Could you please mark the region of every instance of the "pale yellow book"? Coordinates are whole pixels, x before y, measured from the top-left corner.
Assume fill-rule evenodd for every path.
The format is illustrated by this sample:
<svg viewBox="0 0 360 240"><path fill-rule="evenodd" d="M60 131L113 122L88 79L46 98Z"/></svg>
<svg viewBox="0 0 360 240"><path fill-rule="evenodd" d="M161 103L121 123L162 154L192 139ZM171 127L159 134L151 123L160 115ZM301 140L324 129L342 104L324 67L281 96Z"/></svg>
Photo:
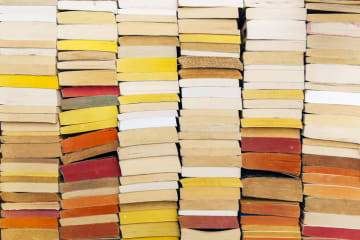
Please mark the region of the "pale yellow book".
<svg viewBox="0 0 360 240"><path fill-rule="evenodd" d="M152 210L134 211L120 212L119 215L120 223L121 225L126 224L149 223L162 222L177 222L178 218L177 209L160 209L158 210Z"/></svg>
<svg viewBox="0 0 360 240"><path fill-rule="evenodd" d="M241 38L239 35L215 34L180 34L180 41L183 42L191 42L210 43L220 43L237 44L241 44Z"/></svg>
<svg viewBox="0 0 360 240"><path fill-rule="evenodd" d="M178 73L176 72L156 72L144 73L140 73L136 72L132 73L126 72L128 73L118 73L117 76L118 81L122 82L123 81L171 81L177 81L178 79Z"/></svg>
<svg viewBox="0 0 360 240"><path fill-rule="evenodd" d="M277 127L284 128L302 128L302 123L301 119L294 119L274 118L248 118L246 119L242 119L241 122L242 127L246 128L247 127L274 127L279 128Z"/></svg>
<svg viewBox="0 0 360 240"><path fill-rule="evenodd" d="M243 98L246 99L297 99L301 100L304 99L304 95L302 90L244 90L243 93Z"/></svg>
<svg viewBox="0 0 360 240"><path fill-rule="evenodd" d="M130 73L139 72L177 72L177 58L122 58L117 60L117 71L120 72L126 72Z"/></svg>

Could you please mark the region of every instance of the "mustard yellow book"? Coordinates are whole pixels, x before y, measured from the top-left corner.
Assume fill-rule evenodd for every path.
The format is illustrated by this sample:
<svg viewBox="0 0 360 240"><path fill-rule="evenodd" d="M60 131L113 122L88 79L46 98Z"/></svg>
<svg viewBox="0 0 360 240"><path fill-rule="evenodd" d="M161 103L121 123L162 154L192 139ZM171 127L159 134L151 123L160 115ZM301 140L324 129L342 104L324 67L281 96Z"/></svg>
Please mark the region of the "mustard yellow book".
<svg viewBox="0 0 360 240"><path fill-rule="evenodd" d="M59 89L59 85L57 76L44 76L24 75L0 75L0 87L8 87L29 88L38 88L55 89Z"/></svg>
<svg viewBox="0 0 360 240"><path fill-rule="evenodd" d="M60 50L72 50L74 51L79 50L96 51L113 52L117 53L118 47L116 42L109 41L91 40L62 40L57 42L57 49Z"/></svg>
<svg viewBox="0 0 360 240"><path fill-rule="evenodd" d="M129 73L136 72L177 72L177 58L122 58L117 60L117 71L120 72L125 72Z"/></svg>
<svg viewBox="0 0 360 240"><path fill-rule="evenodd" d="M298 232L291 232L273 231L275 232L267 231L243 231L242 236L245 238L289 238L293 239L293 238L301 240L301 235L300 231Z"/></svg>
<svg viewBox="0 0 360 240"><path fill-rule="evenodd" d="M68 125L85 123L103 121L103 120L116 119L117 117L118 111L116 106L107 106L103 107L99 107L80 109L63 112L59 113L59 117L61 125Z"/></svg>
<svg viewBox="0 0 360 240"><path fill-rule="evenodd" d="M57 13L57 20L58 24L116 24L115 14L108 12L95 12L87 11L64 11L66 12L61 12Z"/></svg>
<svg viewBox="0 0 360 240"><path fill-rule="evenodd" d="M162 102L179 102L180 100L178 95L176 94L141 94L137 95L133 95L121 96L118 98L120 104L126 104L143 103Z"/></svg>
<svg viewBox="0 0 360 240"><path fill-rule="evenodd" d="M59 177L59 174L57 173L38 172L1 172L1 176L25 176L42 177Z"/></svg>
<svg viewBox="0 0 360 240"><path fill-rule="evenodd" d="M136 211L120 212L119 215L120 220L120 224L131 224L142 223L163 222L174 222L178 221L178 218L177 209L162 209L158 210L148 210Z"/></svg>
<svg viewBox="0 0 360 240"><path fill-rule="evenodd" d="M56 136L60 135L60 132L58 131L2 131L2 135L7 136Z"/></svg>
<svg viewBox="0 0 360 240"><path fill-rule="evenodd" d="M243 93L243 98L246 99L297 99L301 100L304 99L304 95L302 90L244 90Z"/></svg>
<svg viewBox="0 0 360 240"><path fill-rule="evenodd" d="M241 37L238 35L231 35L213 34L180 34L180 42L189 42L208 43L217 43L236 44L241 44Z"/></svg>
<svg viewBox="0 0 360 240"><path fill-rule="evenodd" d="M176 72L154 72L150 73L118 73L117 76L118 81L174 81L178 80L178 73Z"/></svg>
<svg viewBox="0 0 360 240"><path fill-rule="evenodd" d="M273 118L249 118L247 119L242 119L241 122L242 127L267 127L272 128L270 127L279 128L302 128L302 121L299 119L293 119Z"/></svg>
<svg viewBox="0 0 360 240"><path fill-rule="evenodd" d="M164 222L160 223L149 223L135 224L121 225L120 227L122 234L123 238L131 238L148 237L165 236L163 237L172 236L176 237L180 236L179 227L178 222Z"/></svg>
<svg viewBox="0 0 360 240"><path fill-rule="evenodd" d="M95 122L81 124L77 124L63 127L60 128L60 133L63 134L71 134L85 132L92 131L96 130L109 128L116 127L118 126L117 119L109 119L111 120L107 120Z"/></svg>
<svg viewBox="0 0 360 240"><path fill-rule="evenodd" d="M123 238L120 240L179 240L179 238L177 237L147 237L143 238Z"/></svg>
<svg viewBox="0 0 360 240"><path fill-rule="evenodd" d="M235 187L233 188L239 187L239 188L243 187L243 186L240 179L236 178L185 178L180 180L183 187Z"/></svg>

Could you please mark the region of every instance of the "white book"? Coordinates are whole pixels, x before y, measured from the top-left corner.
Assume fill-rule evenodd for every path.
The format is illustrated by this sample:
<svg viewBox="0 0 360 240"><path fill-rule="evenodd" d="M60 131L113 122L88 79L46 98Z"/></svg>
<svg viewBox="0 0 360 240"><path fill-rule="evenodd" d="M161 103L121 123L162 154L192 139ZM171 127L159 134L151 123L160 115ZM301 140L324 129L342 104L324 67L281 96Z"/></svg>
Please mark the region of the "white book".
<svg viewBox="0 0 360 240"><path fill-rule="evenodd" d="M360 106L360 94L358 93L344 92L340 92L320 91L306 90L305 93L305 102L311 103L326 104L336 104L347 105Z"/></svg>
<svg viewBox="0 0 360 240"><path fill-rule="evenodd" d="M332 214L323 213L309 212L305 212L304 215L304 221L303 223L308 226L328 227L333 228L358 229L360 229L360 216L356 215L352 215ZM360 190L357 188L353 188L358 190Z"/></svg>
<svg viewBox="0 0 360 240"><path fill-rule="evenodd" d="M246 43L245 47L246 51L288 51L305 52L306 50L306 41L304 40L247 40Z"/></svg>
<svg viewBox="0 0 360 240"><path fill-rule="evenodd" d="M50 49L32 48L0 48L0 55L12 55L31 56L57 56L57 52L56 48Z"/></svg>
<svg viewBox="0 0 360 240"><path fill-rule="evenodd" d="M184 56L200 56L217 57L227 57L240 58L240 53L235 53L223 52L207 51L203 51L185 50L181 50L181 55Z"/></svg>
<svg viewBox="0 0 360 240"><path fill-rule="evenodd" d="M242 114L243 114L243 118L285 118L298 119L302 119L302 109L243 109Z"/></svg>
<svg viewBox="0 0 360 240"><path fill-rule="evenodd" d="M58 3L58 9L61 10L74 10L93 11L112 12L116 14L118 9L117 4L115 1L105 1L107 0L101 1L83 1L71 0L73 1L67 0L60 0Z"/></svg>
<svg viewBox="0 0 360 240"><path fill-rule="evenodd" d="M246 70L270 70L287 71L304 71L305 67L302 65L297 66L295 65L245 65L244 68Z"/></svg>
<svg viewBox="0 0 360 240"><path fill-rule="evenodd" d="M118 124L119 126L119 130L121 131L133 129L149 128L164 127L175 127L177 126L176 117L153 117L149 118L144 118L132 119L120 120Z"/></svg>
<svg viewBox="0 0 360 240"><path fill-rule="evenodd" d="M121 15L152 15L171 16L176 16L177 14L177 13L176 9L157 9L139 8L127 8L123 9L118 9L118 14ZM144 5L140 6L141 7ZM147 2L148 4L148 1Z"/></svg>
<svg viewBox="0 0 360 240"><path fill-rule="evenodd" d="M308 24L308 34L324 35L328 35L346 37L360 37L360 28L359 24L356 24L348 22L344 23L345 22L312 22Z"/></svg>
<svg viewBox="0 0 360 240"><path fill-rule="evenodd" d="M49 22L56 23L56 15L57 11L56 6L0 6L0 21L14 21L23 22L21 21L30 22Z"/></svg>
<svg viewBox="0 0 360 240"><path fill-rule="evenodd" d="M117 28L116 24L68 24L64 25L57 25L57 35L58 39L79 39L92 40L113 41L117 41L118 37Z"/></svg>
<svg viewBox="0 0 360 240"><path fill-rule="evenodd" d="M182 103L183 109L207 109L216 110L214 109L221 110L241 110L242 108L242 103L241 99L237 98L213 98L209 97L211 98L184 98L182 99Z"/></svg>
<svg viewBox="0 0 360 240"><path fill-rule="evenodd" d="M177 10L177 0L155 0L151 1L145 0L135 0L137 1L129 0L118 0L119 8L123 9L124 8L132 8L132 9L136 8L149 9L162 9Z"/></svg>
<svg viewBox="0 0 360 240"><path fill-rule="evenodd" d="M305 21L283 20L251 20L247 22L247 39L260 39L265 40L263 39L292 40L306 40L306 25Z"/></svg>
<svg viewBox="0 0 360 240"><path fill-rule="evenodd" d="M126 185L122 185L119 187L120 193L136 192L147 191L162 190L177 189L179 188L178 183L177 181L169 181L165 182L158 182L142 183Z"/></svg>
<svg viewBox="0 0 360 240"><path fill-rule="evenodd" d="M28 88L20 88L4 87L0 87L0 105L12 105L35 106L59 106L61 99L59 92L55 89L50 89Z"/></svg>
<svg viewBox="0 0 360 240"><path fill-rule="evenodd" d="M307 64L305 74L306 72L306 81L312 82L325 83L353 84L360 84L360 80L358 76L360 75L360 66L354 65L327 64Z"/></svg>
<svg viewBox="0 0 360 240"><path fill-rule="evenodd" d="M136 112L122 113L118 115L118 119L119 121L124 120L134 119L141 118L161 117L178 117L178 112L175 110L160 110L156 111L141 111Z"/></svg>
<svg viewBox="0 0 360 240"><path fill-rule="evenodd" d="M272 89L289 90L303 90L304 88L304 83L293 83L275 82L245 82L244 85L244 89L250 90L248 89L261 89L268 90Z"/></svg>
<svg viewBox="0 0 360 240"><path fill-rule="evenodd" d="M284 20L301 20L305 21L307 16L307 13L306 8L287 8L285 11L284 8L271 8L257 7L255 8L247 8L246 11L246 19L256 19L271 20L275 19Z"/></svg>
<svg viewBox="0 0 360 240"><path fill-rule="evenodd" d="M216 78L192 78L190 79L183 79L179 80L179 83L180 87L239 87L239 80L237 79Z"/></svg>
<svg viewBox="0 0 360 240"><path fill-rule="evenodd" d="M233 98L237 98L241 99L241 88L239 87L234 88L228 87L193 87L189 88L182 88L181 90L183 99L184 98Z"/></svg>
<svg viewBox="0 0 360 240"><path fill-rule="evenodd" d="M238 212L237 211L225 210L179 210L178 213L178 215L185 216L237 216L238 214Z"/></svg>
<svg viewBox="0 0 360 240"><path fill-rule="evenodd" d="M279 71L275 70L261 70L263 69L255 70L257 69L251 70L245 70L244 73L244 81L249 82L266 82L273 83L271 82L292 83L300 83L304 84L305 80L304 73L304 71L284 70Z"/></svg>
<svg viewBox="0 0 360 240"><path fill-rule="evenodd" d="M186 7L235 7L242 8L244 4L243 5L243 0L210 0L212 1L206 0L179 0L179 6Z"/></svg>
<svg viewBox="0 0 360 240"><path fill-rule="evenodd" d="M120 46L118 49L118 58L177 58L177 50L175 46Z"/></svg>
<svg viewBox="0 0 360 240"><path fill-rule="evenodd" d="M182 170L182 176L185 177L215 177L213 178L220 177L229 177L240 178L241 176L241 169L237 167L184 167L183 165Z"/></svg>
<svg viewBox="0 0 360 240"><path fill-rule="evenodd" d="M304 0L266 0L268 1L260 0L244 0L246 8L247 7L257 7L276 8L303 8L304 6Z"/></svg>
<svg viewBox="0 0 360 240"><path fill-rule="evenodd" d="M119 86L121 90L121 94L124 95L146 94L159 94L174 93L176 94L180 92L179 88L179 84L178 81L149 81L139 82L135 81L133 82L121 82L120 81Z"/></svg>

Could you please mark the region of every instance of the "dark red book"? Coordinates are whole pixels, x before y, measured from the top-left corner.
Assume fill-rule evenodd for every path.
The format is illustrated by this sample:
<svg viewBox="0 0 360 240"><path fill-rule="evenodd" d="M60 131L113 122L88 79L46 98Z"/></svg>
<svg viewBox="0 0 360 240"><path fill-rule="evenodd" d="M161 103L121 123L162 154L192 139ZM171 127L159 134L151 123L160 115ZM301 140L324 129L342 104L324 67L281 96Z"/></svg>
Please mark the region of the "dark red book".
<svg viewBox="0 0 360 240"><path fill-rule="evenodd" d="M360 230L354 229L334 228L322 227L304 226L303 229L303 235L306 236L313 237L342 239L353 240L359 240L360 238Z"/></svg>
<svg viewBox="0 0 360 240"><path fill-rule="evenodd" d="M17 218L22 217L20 218L27 217L39 217L54 218L58 218L59 216L59 211L57 210L2 210L1 212L1 216L5 218Z"/></svg>
<svg viewBox="0 0 360 240"><path fill-rule="evenodd" d="M180 216L179 219L180 224L181 228L187 228L206 229L230 229L239 228L239 224L238 219L236 216Z"/></svg>
<svg viewBox="0 0 360 240"><path fill-rule="evenodd" d="M301 152L301 143L299 139L289 138L274 138L254 137L244 137L241 142L242 144L242 150L246 152L266 152L275 153L279 152L284 153L295 153L300 154Z"/></svg>
<svg viewBox="0 0 360 240"><path fill-rule="evenodd" d="M79 162L62 166L60 168L65 181L77 181L89 179L93 179L111 177L120 177L121 175L120 168L116 157L111 157L113 158L108 158Z"/></svg>
<svg viewBox="0 0 360 240"><path fill-rule="evenodd" d="M87 87L73 87L63 88L61 91L64 98L75 97L95 96L110 95L120 95L120 91L119 87L115 86L91 86Z"/></svg>
<svg viewBox="0 0 360 240"><path fill-rule="evenodd" d="M96 224L82 225L70 226L60 227L60 231L61 239L108 239L106 238L114 239L112 238L118 239L120 236L120 232L119 227L117 223L105 223L101 224Z"/></svg>

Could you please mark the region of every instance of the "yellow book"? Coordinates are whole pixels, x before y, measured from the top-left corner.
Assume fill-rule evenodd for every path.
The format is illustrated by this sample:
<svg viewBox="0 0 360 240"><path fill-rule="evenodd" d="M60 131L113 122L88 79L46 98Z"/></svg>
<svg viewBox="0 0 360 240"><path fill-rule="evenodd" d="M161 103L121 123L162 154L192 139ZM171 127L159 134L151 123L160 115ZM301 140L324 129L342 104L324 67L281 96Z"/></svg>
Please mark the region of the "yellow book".
<svg viewBox="0 0 360 240"><path fill-rule="evenodd" d="M118 81L177 81L178 79L178 73L176 72L155 72L151 73L118 73L117 76Z"/></svg>
<svg viewBox="0 0 360 240"><path fill-rule="evenodd" d="M59 89L59 85L57 76L43 76L23 75L0 75L0 87L8 87L29 88L38 88L55 89Z"/></svg>
<svg viewBox="0 0 360 240"><path fill-rule="evenodd" d="M172 236L176 237L180 236L179 227L178 222L164 222L162 223L149 223L135 224L121 225L120 227L123 238L133 238L148 237L165 236L163 237Z"/></svg>
<svg viewBox="0 0 360 240"><path fill-rule="evenodd" d="M1 172L1 176L26 176L43 177L59 177L59 175L58 173L54 173L38 172Z"/></svg>
<svg viewBox="0 0 360 240"><path fill-rule="evenodd" d="M235 44L241 44L241 37L238 35L230 35L212 34L180 34L180 42L190 42L209 43L216 43Z"/></svg>
<svg viewBox="0 0 360 240"><path fill-rule="evenodd" d="M249 118L247 119L242 119L241 122L242 127L255 127L284 128L302 128L302 121L299 119L293 119L273 118Z"/></svg>
<svg viewBox="0 0 360 240"><path fill-rule="evenodd" d="M81 124L77 124L63 127L60 128L60 133L63 134L68 134L79 133L97 130L102 129L110 128L118 126L117 119L109 119L111 120L106 120L95 122Z"/></svg>
<svg viewBox="0 0 360 240"><path fill-rule="evenodd" d="M134 211L120 212L119 215L120 220L120 224L130 224L141 223L162 222L177 222L178 218L177 209L161 209L159 210L150 210Z"/></svg>
<svg viewBox="0 0 360 240"><path fill-rule="evenodd" d="M117 60L117 71L120 72L134 73L135 72L177 72L177 58L123 58Z"/></svg>
<svg viewBox="0 0 360 240"><path fill-rule="evenodd" d="M180 180L183 187L235 187L239 187L239 188L243 187L243 186L240 179L236 178L185 178Z"/></svg>
<svg viewBox="0 0 360 240"><path fill-rule="evenodd" d="M59 113L59 117L61 125L68 125L85 123L103 121L103 120L116 119L117 117L118 111L116 106L106 106L102 107L97 107L81 109L73 110Z"/></svg>
<svg viewBox="0 0 360 240"><path fill-rule="evenodd" d="M125 104L142 103L161 102L179 102L180 100L178 95L176 94L142 94L138 95L133 95L121 96L118 98L120 104Z"/></svg>
<svg viewBox="0 0 360 240"><path fill-rule="evenodd" d="M179 238L177 237L147 237L143 238L123 238L120 240L179 240Z"/></svg>
<svg viewBox="0 0 360 240"><path fill-rule="evenodd" d="M297 99L301 100L304 99L304 95L302 90L244 90L243 93L243 99Z"/></svg>
<svg viewBox="0 0 360 240"><path fill-rule="evenodd" d="M7 136L56 136L60 135L60 132L58 131L2 131L2 135Z"/></svg>
<svg viewBox="0 0 360 240"><path fill-rule="evenodd" d="M116 24L115 14L108 12L102 12L80 11L64 11L66 12L61 12L57 13L57 18L58 24Z"/></svg>
<svg viewBox="0 0 360 240"><path fill-rule="evenodd" d="M62 40L57 42L57 49L60 50L74 50L74 51L78 50L99 51L109 52L113 52L117 53L118 48L117 43L117 42L108 41L92 40Z"/></svg>

